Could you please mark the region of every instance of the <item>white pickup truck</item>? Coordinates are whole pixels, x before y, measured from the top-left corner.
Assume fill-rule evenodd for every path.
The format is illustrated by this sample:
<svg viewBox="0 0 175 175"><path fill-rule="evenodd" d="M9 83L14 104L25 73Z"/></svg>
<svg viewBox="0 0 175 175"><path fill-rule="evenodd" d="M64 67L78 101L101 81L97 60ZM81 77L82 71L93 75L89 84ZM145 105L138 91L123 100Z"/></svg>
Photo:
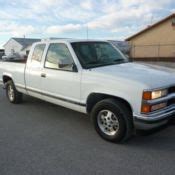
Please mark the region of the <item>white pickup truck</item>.
<svg viewBox="0 0 175 175"><path fill-rule="evenodd" d="M48 40L33 44L26 63L8 62L0 62L0 80L4 85L8 98L11 103L20 103L22 100L22 94L26 94L56 104L84 113L90 114L96 130L100 136L109 141L118 142L125 140L131 136L136 129L148 130L162 125L172 118L175 113L175 74L173 70L159 67L149 66L129 62L121 52L109 43L105 41L91 40Z"/></svg>

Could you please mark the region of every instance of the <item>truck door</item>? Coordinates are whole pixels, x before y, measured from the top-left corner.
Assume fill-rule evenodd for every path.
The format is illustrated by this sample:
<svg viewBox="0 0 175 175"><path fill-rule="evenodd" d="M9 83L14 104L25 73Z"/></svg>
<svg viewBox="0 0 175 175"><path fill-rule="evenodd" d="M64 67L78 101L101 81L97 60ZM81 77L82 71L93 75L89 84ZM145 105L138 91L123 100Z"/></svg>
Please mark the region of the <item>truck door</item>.
<svg viewBox="0 0 175 175"><path fill-rule="evenodd" d="M37 44L34 48L32 55L28 55L31 56L31 61L30 59L27 63L26 71L25 74L26 88L29 94L29 95L34 96L40 98L42 98L42 94L41 91L42 87L41 82L42 84L42 79L41 75L42 67L41 63L43 55L46 45L44 44Z"/></svg>
<svg viewBox="0 0 175 175"><path fill-rule="evenodd" d="M45 60L44 61L44 67L41 75L42 77L42 81L43 93L45 96L46 100L51 101L57 104L77 110L82 104L78 103L80 102L80 81L81 73L76 70L74 64L75 66L74 61L72 56L67 45L63 43L51 43L48 48L48 49Z"/></svg>

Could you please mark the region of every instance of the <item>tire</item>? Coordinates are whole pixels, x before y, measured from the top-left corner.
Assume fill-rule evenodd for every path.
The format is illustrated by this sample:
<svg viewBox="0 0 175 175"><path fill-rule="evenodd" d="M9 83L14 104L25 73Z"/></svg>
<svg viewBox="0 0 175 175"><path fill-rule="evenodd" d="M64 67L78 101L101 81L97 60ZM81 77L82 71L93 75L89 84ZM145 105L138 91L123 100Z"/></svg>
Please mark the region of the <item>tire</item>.
<svg viewBox="0 0 175 175"><path fill-rule="evenodd" d="M128 107L123 102L115 100L116 99L106 99L97 103L93 108L91 114L92 119L95 129L100 136L104 139L108 141L114 142L118 143L127 140L133 133L133 120L132 113Z"/></svg>
<svg viewBox="0 0 175 175"><path fill-rule="evenodd" d="M15 86L12 80L11 80L7 82L6 85L6 95L8 99L11 103L18 104L22 102L22 93L21 93L17 91Z"/></svg>

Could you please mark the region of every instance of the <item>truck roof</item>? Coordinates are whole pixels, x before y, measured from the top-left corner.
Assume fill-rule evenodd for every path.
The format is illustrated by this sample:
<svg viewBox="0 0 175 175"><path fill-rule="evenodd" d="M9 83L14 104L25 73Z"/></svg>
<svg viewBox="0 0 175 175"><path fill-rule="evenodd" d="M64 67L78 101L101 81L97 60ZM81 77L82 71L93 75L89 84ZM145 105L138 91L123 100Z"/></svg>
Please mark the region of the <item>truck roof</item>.
<svg viewBox="0 0 175 175"><path fill-rule="evenodd" d="M97 41L109 42L106 40L101 40L97 39L99 40L95 39L61 39L63 38L59 39L60 38L56 39L55 38L53 39L44 39L41 41L36 43L46 43L61 42L65 42L69 43L78 42L89 42L96 41L99 42Z"/></svg>

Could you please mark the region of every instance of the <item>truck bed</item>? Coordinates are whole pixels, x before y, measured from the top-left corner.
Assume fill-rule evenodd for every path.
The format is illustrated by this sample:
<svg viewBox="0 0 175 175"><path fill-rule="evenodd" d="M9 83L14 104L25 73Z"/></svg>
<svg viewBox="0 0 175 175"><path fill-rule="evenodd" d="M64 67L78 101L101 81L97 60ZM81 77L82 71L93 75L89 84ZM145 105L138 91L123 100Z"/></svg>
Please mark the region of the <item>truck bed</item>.
<svg viewBox="0 0 175 175"><path fill-rule="evenodd" d="M5 74L12 78L16 86L21 86L25 87L25 77L24 79L25 72L25 68L26 64L25 63L9 62L0 61L0 82L2 82L3 81L2 76L3 78L3 74Z"/></svg>

